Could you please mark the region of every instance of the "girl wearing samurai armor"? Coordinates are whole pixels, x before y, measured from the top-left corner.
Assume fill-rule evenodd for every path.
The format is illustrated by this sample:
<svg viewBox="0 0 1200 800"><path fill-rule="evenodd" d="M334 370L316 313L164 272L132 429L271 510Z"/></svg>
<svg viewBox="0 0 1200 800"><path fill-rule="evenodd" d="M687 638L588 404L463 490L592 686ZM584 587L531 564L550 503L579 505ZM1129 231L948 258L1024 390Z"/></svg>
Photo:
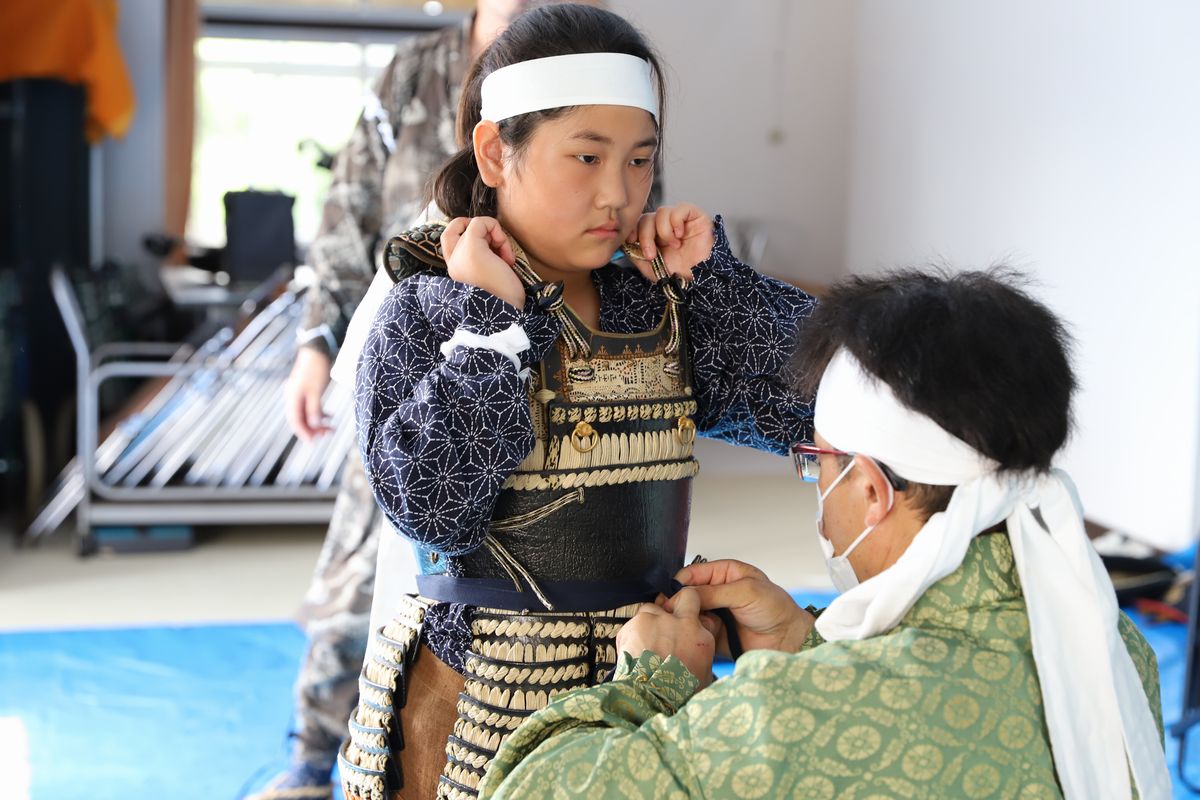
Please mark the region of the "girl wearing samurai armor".
<svg viewBox="0 0 1200 800"><path fill-rule="evenodd" d="M499 745L524 718L564 691L601 682L615 665L615 633L642 603L671 590L672 576L684 565L696 434L784 454L789 443L811 436L811 407L780 376L813 298L786 284L760 275L733 257L721 222L687 203L643 214L660 155L664 90L659 62L641 35L625 19L589 5L552 5L524 13L487 49L467 75L456 125L463 148L435 178L433 199L452 221L414 229L388 243L385 267L395 283L378 311L358 362L356 387L359 442L374 497L396 529L414 544L420 565L419 590L373 638L360 683L360 698L339 763L347 798L471 798Z"/></svg>

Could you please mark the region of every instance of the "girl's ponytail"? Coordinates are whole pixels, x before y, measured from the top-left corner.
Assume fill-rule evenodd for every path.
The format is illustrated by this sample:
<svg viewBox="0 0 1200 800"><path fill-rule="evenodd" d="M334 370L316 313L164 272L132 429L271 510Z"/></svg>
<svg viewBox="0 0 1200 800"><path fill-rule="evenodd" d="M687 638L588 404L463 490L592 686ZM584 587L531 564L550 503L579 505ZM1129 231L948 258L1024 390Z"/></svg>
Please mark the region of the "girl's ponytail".
<svg viewBox="0 0 1200 800"><path fill-rule="evenodd" d="M495 190L484 183L480 175L472 146L466 146L448 160L434 178L432 189L432 200L449 217L497 216Z"/></svg>
<svg viewBox="0 0 1200 800"><path fill-rule="evenodd" d="M465 77L457 113L456 138L460 150L446 162L434 177L431 188L431 198L448 217L497 216L495 191L483 182L475 158L472 137L475 126L480 121L482 104L481 89L483 76L482 69L489 48L472 66Z"/></svg>

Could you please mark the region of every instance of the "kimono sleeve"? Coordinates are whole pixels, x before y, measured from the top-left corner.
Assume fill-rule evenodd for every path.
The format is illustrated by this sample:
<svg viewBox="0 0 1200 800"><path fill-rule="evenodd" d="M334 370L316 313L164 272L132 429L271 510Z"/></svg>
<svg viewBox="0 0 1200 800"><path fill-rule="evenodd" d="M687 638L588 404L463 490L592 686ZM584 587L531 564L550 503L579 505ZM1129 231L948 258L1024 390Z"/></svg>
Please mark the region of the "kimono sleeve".
<svg viewBox="0 0 1200 800"><path fill-rule="evenodd" d="M816 306L814 297L782 281L760 274L734 257L720 217L716 222L716 240L711 256L693 269L694 280L689 294L688 321L694 377L699 405L698 429L706 436L783 455L793 441L812 438L812 402L791 388L787 373L796 345L800 325Z"/></svg>
<svg viewBox="0 0 1200 800"><path fill-rule="evenodd" d="M557 336L556 324L530 304L522 311L481 290L438 276L421 275L404 280L389 293L376 317L359 361L356 378L356 412L360 452L375 499L398 531L421 544L451 556L468 552L482 544L501 485L532 449L533 435L525 368L539 360ZM515 325L523 327L531 344L522 354L520 368L506 355L486 348L460 346L443 356L441 346L460 328L485 337Z"/></svg>

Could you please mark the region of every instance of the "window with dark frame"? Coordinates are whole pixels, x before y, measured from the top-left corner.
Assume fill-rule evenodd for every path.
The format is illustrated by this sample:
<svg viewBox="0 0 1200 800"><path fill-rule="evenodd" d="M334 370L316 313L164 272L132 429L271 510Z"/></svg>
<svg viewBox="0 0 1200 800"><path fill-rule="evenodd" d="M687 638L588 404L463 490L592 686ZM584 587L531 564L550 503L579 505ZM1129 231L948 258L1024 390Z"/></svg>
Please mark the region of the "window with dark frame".
<svg viewBox="0 0 1200 800"><path fill-rule="evenodd" d="M297 240L303 249L316 234L332 173L318 165L323 153L334 153L345 144L377 78L390 61L396 44L406 37L435 28L459 24L474 7L473 0L434 2L407 0L203 0L202 29L196 48L196 134L187 236L195 245L221 247L225 240L223 194L248 188L282 191L295 197L294 215Z"/></svg>

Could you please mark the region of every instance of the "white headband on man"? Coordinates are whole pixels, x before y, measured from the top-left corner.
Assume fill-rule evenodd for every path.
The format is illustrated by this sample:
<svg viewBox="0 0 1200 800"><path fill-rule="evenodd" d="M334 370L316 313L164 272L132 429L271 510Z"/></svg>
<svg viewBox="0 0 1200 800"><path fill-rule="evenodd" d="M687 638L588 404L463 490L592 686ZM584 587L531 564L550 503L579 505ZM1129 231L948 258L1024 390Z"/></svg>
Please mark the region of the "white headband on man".
<svg viewBox="0 0 1200 800"><path fill-rule="evenodd" d="M956 486L946 510L932 515L896 563L836 598L814 624L825 640L862 640L891 630L933 584L960 568L973 537L1004 521L1027 607L1034 660L1036 664L1056 770L1066 800L1130 798L1130 771L1141 797L1170 797L1170 784L1157 731L1135 666L1119 635L1117 605L1111 581L1083 529L1082 512L1069 477L1058 469L1045 474L1007 474L999 465L942 428L935 420L902 404L888 385L870 373L844 348L834 355L820 382L815 408L814 428L833 448L873 457L912 482Z"/></svg>
<svg viewBox="0 0 1200 800"><path fill-rule="evenodd" d="M481 88L482 102L481 120L499 122L521 114L548 109L582 105L619 105L644 109L658 119L658 102L650 63L640 58L622 53L580 53L524 61L498 69L485 77Z"/></svg>
<svg viewBox="0 0 1200 800"><path fill-rule="evenodd" d="M840 349L832 358L823 375L815 404L815 425L825 439L838 449L868 454L884 463L901 477L915 482L934 485L957 485L996 470L998 465L943 429L930 418L902 404L888 385L866 372L860 363L845 349Z"/></svg>

